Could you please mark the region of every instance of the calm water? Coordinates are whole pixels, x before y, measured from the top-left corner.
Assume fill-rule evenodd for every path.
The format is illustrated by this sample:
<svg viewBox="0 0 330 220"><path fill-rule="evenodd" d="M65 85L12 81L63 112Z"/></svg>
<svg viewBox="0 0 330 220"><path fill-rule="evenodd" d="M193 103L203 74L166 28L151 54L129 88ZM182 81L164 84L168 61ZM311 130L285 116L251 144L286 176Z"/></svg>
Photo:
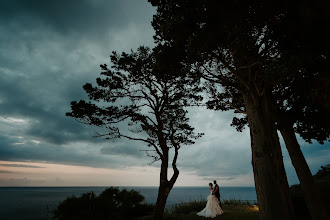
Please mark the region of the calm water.
<svg viewBox="0 0 330 220"><path fill-rule="evenodd" d="M51 212L59 203L69 196L76 195L74 196L79 196L83 193L92 191L97 195L101 193L106 187L0 187L0 220L19 219L51 219ZM167 207L179 203L187 202L194 200L206 199L209 194L209 189L206 187L174 187L171 192L167 201ZM222 200L227 199L256 200L256 193L254 187L221 187L220 190ZM156 202L158 187L121 187L119 188L133 189L140 192L144 196L147 203L154 203Z"/></svg>

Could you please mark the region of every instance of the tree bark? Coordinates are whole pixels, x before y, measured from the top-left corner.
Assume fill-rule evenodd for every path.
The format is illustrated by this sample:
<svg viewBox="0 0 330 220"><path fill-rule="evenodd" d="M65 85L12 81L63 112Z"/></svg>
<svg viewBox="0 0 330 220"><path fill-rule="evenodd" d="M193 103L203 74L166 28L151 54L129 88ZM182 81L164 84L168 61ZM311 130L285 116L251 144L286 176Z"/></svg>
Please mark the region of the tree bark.
<svg viewBox="0 0 330 220"><path fill-rule="evenodd" d="M276 220L280 219L291 220L295 219L295 216L292 203L289 192L289 188L283 162L282 154L276 127L270 110L270 92L262 95L252 96L252 94L247 92L243 94L244 100L249 122L251 141L252 159L252 163L254 174L255 185L259 207L260 219L265 220Z"/></svg>
<svg viewBox="0 0 330 220"><path fill-rule="evenodd" d="M167 198L169 194L170 190L167 185L166 182L162 184L161 183L159 187L157 200L154 212L153 218L154 220L163 219L164 211L166 203Z"/></svg>
<svg viewBox="0 0 330 220"><path fill-rule="evenodd" d="M169 182L168 179L168 174L167 176L168 168L168 149L163 152L163 157L161 167L160 178L160 182L156 204L154 212L153 217L154 220L159 220L163 219L164 211L166 203L168 196L176 181L178 177L179 173L179 171L176 166L176 161L177 155L178 153L176 148L176 150L172 165L174 172Z"/></svg>
<svg viewBox="0 0 330 220"><path fill-rule="evenodd" d="M295 169L301 185L306 203L313 220L327 220L328 218L326 209L323 201L321 197L320 192L314 180L309 168L296 137L292 125L288 125L284 126L281 123L280 131L285 143L293 165Z"/></svg>

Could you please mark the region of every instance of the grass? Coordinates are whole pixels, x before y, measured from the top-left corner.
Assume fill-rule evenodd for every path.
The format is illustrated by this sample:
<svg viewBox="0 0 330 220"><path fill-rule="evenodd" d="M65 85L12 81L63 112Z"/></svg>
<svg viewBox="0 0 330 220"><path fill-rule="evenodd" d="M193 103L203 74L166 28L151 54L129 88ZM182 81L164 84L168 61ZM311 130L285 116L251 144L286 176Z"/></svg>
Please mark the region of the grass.
<svg viewBox="0 0 330 220"><path fill-rule="evenodd" d="M249 205L247 206L257 205L257 202L252 200L238 200L233 198L233 199L224 200L222 203L224 205Z"/></svg>
<svg viewBox="0 0 330 220"><path fill-rule="evenodd" d="M219 219L224 220L255 220L259 219L259 210L257 204L253 202L234 199L230 199L222 202L224 213L220 216L216 216L215 220ZM175 219L184 220L201 220L206 218L195 215L206 206L206 201L202 199L201 200L193 201L176 205L167 210L164 217L165 220L177 220ZM306 205L304 199L304 195L300 185L290 187L290 191L293 203L296 213L296 219L303 220L310 220L312 219L309 213ZM317 174L323 178L316 178L315 181L319 188L327 209L328 210L328 214L330 217L330 172L328 169L325 174L325 172ZM145 217L139 218L139 220L151 220L153 216L147 216Z"/></svg>
<svg viewBox="0 0 330 220"><path fill-rule="evenodd" d="M259 219L259 210L257 205L249 203L249 202L232 199L223 201L223 209L224 213L220 216L212 219L231 220L239 220L243 219L246 220L255 220ZM198 211L202 210L206 204L206 200L200 200L198 201L192 201L188 203L184 203L176 205L166 211L164 218L166 220L173 220L177 219L184 220L205 219L204 217L200 217L196 215ZM151 220L153 216L146 216L141 218L138 218L138 220Z"/></svg>
<svg viewBox="0 0 330 220"><path fill-rule="evenodd" d="M201 210L205 207L206 203L206 201L202 199L199 200L191 201L187 203L183 203L174 205L169 208L167 208L166 212L165 210L165 214L187 214L193 212L197 210Z"/></svg>

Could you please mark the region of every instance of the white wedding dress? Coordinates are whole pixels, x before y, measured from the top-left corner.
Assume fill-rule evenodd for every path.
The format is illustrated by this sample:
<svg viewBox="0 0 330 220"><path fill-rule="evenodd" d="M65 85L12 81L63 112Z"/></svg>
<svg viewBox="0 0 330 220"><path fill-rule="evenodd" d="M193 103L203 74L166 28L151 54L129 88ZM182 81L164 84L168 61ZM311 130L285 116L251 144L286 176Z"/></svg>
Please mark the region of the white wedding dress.
<svg viewBox="0 0 330 220"><path fill-rule="evenodd" d="M205 208L201 211L197 213L198 216L214 218L218 215L220 215L224 212L223 211L220 206L219 203L218 199L213 195L212 194L212 190L211 193L207 198L207 203Z"/></svg>

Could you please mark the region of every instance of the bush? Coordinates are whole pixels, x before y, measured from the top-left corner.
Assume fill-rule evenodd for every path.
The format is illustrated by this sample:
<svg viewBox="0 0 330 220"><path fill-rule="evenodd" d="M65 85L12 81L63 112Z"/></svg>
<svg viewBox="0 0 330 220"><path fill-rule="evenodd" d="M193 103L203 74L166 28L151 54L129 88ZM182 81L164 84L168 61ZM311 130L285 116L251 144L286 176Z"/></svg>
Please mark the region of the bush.
<svg viewBox="0 0 330 220"><path fill-rule="evenodd" d="M149 214L153 211L154 205L144 204L144 197L138 192L134 190L127 191L126 189L120 190L115 187L111 187L104 190L98 197L92 192L85 193L78 197L73 196L67 198L62 202L58 206L53 212L55 219L62 220L73 220L77 219L81 220L88 219L131 219Z"/></svg>

